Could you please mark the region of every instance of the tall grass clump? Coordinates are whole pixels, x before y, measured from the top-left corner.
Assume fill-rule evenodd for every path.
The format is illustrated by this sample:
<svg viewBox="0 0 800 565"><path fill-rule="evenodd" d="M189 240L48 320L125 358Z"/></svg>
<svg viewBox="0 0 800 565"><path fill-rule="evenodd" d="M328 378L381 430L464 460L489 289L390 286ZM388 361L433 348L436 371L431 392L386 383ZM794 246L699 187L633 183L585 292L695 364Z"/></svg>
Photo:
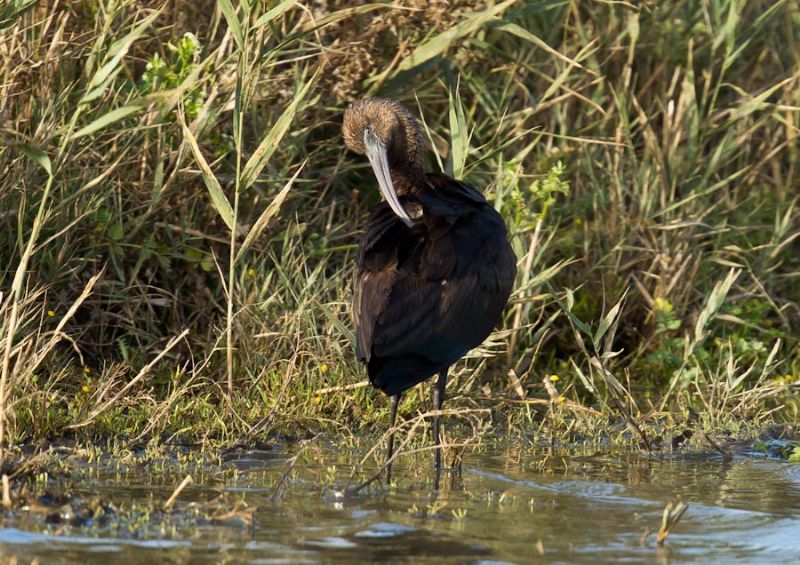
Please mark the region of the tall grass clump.
<svg viewBox="0 0 800 565"><path fill-rule="evenodd" d="M38 3L14 0L0 8L0 346L0 440L7 446L62 437L174 441L237 441L275 432L364 431L384 415L384 402L367 385L353 356L349 303L354 249L367 212L379 200L368 166L345 153L340 137L341 114L353 98L377 95L398 98L420 114L428 134L432 165L479 187L506 218L519 262L517 284L502 328L455 368L451 394L464 405L491 407L495 422L533 432L563 416L580 428L621 419L647 442L652 429L678 422L730 430L797 418L799 291L800 9L795 1L725 0L630 3L558 1L344 3L239 1Z"/></svg>

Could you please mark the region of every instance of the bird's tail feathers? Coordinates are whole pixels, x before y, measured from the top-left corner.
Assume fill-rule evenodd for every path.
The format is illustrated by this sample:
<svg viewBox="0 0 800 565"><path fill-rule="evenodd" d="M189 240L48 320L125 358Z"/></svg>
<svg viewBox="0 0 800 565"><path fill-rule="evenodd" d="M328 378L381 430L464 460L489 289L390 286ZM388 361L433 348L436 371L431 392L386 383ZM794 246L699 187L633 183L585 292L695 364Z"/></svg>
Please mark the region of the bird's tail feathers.
<svg viewBox="0 0 800 565"><path fill-rule="evenodd" d="M368 362L369 377L373 386L381 390L386 394L390 396L401 393L448 367L452 363L437 363L423 356L417 355L405 355L401 357L373 358Z"/></svg>

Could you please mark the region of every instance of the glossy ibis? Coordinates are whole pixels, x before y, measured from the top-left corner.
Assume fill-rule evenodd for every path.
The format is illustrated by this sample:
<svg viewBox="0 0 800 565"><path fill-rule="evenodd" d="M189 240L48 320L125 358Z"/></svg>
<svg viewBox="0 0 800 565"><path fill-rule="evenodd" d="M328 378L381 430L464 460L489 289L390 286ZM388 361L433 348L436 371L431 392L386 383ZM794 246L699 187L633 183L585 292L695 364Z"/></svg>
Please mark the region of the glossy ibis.
<svg viewBox="0 0 800 565"><path fill-rule="evenodd" d="M373 98L356 101L344 112L343 135L347 148L369 159L384 200L371 214L358 251L354 307L357 357L366 364L371 384L391 397L390 429L394 427L398 404L404 391L438 373L438 380L433 391L435 411L433 427L437 484L441 465L440 418L449 367L487 337L500 320L514 282L516 258L507 240L507 230L501 217L477 189L443 174L425 172L423 163L425 146L423 133L415 117L403 105L388 99ZM386 470L390 482L394 432L389 433Z"/></svg>

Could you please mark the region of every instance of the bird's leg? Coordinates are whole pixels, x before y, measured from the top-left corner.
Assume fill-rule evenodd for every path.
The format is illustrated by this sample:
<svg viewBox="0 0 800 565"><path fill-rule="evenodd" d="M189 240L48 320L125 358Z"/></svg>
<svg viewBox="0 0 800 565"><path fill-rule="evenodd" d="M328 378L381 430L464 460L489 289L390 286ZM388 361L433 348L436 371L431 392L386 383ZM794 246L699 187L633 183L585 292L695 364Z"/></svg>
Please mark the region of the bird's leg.
<svg viewBox="0 0 800 565"><path fill-rule="evenodd" d="M386 481L388 485L391 481L391 474L394 440L394 427L399 403L401 395L397 394L392 396L391 397L391 402L390 415L389 430L390 432L388 440L387 454L385 466L386 468Z"/></svg>
<svg viewBox="0 0 800 565"><path fill-rule="evenodd" d="M447 380L447 368L439 373L439 376L433 392L434 402L434 408L436 412L433 423L433 430L435 449L435 485L438 491L439 479L442 465L441 458L440 416L439 413L441 411L445 398L445 391Z"/></svg>

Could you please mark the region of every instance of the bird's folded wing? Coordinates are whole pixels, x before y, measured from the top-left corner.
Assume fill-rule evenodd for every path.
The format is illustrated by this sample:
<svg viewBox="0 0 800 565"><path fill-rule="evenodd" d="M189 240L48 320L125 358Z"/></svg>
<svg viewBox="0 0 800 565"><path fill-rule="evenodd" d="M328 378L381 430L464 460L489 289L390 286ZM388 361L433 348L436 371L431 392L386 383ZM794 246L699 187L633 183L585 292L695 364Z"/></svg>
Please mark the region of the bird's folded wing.
<svg viewBox="0 0 800 565"><path fill-rule="evenodd" d="M498 288L508 285L499 281L494 262L481 260L495 255L496 251L490 241L505 239L497 227L485 222L476 227L468 218L486 205L485 199L473 188L442 175L427 175L433 190L421 191L415 196L423 204L426 227L407 228L384 203L370 217L367 231L360 246L354 308L357 331L357 356L368 361L372 356L387 357L411 354L423 356L434 362L452 362L480 342L491 329L508 296Z"/></svg>
<svg viewBox="0 0 800 565"><path fill-rule="evenodd" d="M428 173L426 176L427 183L433 190L431 194L436 195L444 199L448 199L457 201L461 203L468 203L481 205L487 202L483 195L476 189L467 183L453 179L448 176L441 173Z"/></svg>
<svg viewBox="0 0 800 565"><path fill-rule="evenodd" d="M421 247L413 241L406 240L400 245L386 246L393 251L378 251L383 243L373 240L371 248L364 250L363 266L359 272L354 299L354 310L357 328L357 354L361 360L369 360L372 356L385 357L413 354L423 356L434 362L453 362L484 337L478 335L486 326L482 322L493 306L483 303L490 293L484 291L479 270L469 269L458 263L458 253L438 253L435 260L428 256L422 262L427 268L419 268L421 257L399 257L401 253L408 253L408 248L417 248L410 253L422 253ZM415 235L409 231L407 238L414 239Z"/></svg>

